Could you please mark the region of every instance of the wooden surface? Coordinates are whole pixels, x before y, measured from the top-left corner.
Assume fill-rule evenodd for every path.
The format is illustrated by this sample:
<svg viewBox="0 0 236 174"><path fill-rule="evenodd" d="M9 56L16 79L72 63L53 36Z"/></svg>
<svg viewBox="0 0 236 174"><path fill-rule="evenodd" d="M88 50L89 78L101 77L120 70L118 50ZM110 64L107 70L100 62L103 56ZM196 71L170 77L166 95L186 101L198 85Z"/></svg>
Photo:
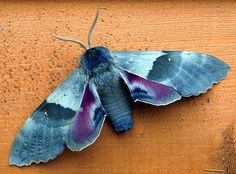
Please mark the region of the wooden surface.
<svg viewBox="0 0 236 174"><path fill-rule="evenodd" d="M227 174L236 172L236 151L234 145L236 134L234 130L234 121L236 117L236 15L236 1L200 1L181 0L177 1L160 1L156 2L132 1L122 2L118 1L102 2L56 2L50 1L35 2L27 1L23 2L11 1L0 2L0 119L0 173L34 173L47 174L74 173L78 174L87 173L169 173L193 174L210 173L204 169L224 170ZM124 134L118 134L113 131L107 122L98 140L91 146L81 152L74 153L66 149L64 153L49 163L20 168L8 166L8 157L11 144L16 134L28 116L43 100L75 67L83 50L76 44L59 41L50 36L51 32L80 39L86 41L88 31L95 14L97 7L103 7L108 10L103 11L92 37L92 44L106 46L112 50L188 50L211 54L230 64L231 70L226 79L207 93L197 97L185 99L165 107L156 107L138 103L134 104L133 113L135 124L131 130Z"/></svg>

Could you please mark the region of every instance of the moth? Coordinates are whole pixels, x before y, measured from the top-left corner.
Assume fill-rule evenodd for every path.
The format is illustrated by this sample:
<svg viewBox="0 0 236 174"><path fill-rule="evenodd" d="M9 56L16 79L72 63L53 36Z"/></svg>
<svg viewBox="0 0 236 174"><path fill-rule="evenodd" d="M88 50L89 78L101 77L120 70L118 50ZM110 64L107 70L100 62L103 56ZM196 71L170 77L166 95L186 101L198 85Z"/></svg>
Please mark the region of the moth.
<svg viewBox="0 0 236 174"><path fill-rule="evenodd" d="M105 118L109 120L116 132L125 132L133 126L131 107L132 101L138 101L157 106L167 105L179 100L183 97L197 96L211 88L213 84L217 83L226 77L230 67L220 60L210 55L184 51L111 51L107 48L100 46L92 47L90 42L93 29L98 19L99 12L98 11L89 32L88 37L88 48L82 41L56 35L55 37L62 40L75 42L81 45L85 50L84 54L81 56L80 63L70 75L34 110L18 133L12 145L9 160L9 165L23 166L27 166L33 163L47 162L62 153L66 145L71 151L80 151L92 144L98 137L104 124Z"/></svg>

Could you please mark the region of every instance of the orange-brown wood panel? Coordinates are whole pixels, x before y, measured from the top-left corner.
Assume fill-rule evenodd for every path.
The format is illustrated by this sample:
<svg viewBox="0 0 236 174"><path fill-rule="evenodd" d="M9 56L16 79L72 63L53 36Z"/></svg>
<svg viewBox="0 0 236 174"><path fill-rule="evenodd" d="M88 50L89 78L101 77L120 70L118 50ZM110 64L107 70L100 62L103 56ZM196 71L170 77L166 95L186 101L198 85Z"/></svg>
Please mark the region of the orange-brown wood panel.
<svg viewBox="0 0 236 174"><path fill-rule="evenodd" d="M39 173L44 174L79 173L169 173L190 173L197 174L210 172L205 169L223 170L227 173L236 173L236 151L234 145L235 134L233 129L236 115L236 1L208 1L192 0L166 1L90 1L70 1L66 2L40 1L36 2L30 1L8 1L0 2L0 173ZM44 164L20 168L8 166L8 157L11 144L16 134L28 116L43 100L76 66L80 56L83 51L79 45L60 41L50 37L51 32L80 39L86 41L88 31L98 6L108 9L102 13L92 37L92 45L102 45L114 50L188 50L210 54L220 58L231 66L231 70L226 79L205 94L198 97L184 99L168 106L162 107L156 107L135 102L133 109L133 115L135 122L134 127L126 133L118 134L113 131L107 122L98 140L91 146L80 152L74 153L66 149L64 153L54 160Z"/></svg>

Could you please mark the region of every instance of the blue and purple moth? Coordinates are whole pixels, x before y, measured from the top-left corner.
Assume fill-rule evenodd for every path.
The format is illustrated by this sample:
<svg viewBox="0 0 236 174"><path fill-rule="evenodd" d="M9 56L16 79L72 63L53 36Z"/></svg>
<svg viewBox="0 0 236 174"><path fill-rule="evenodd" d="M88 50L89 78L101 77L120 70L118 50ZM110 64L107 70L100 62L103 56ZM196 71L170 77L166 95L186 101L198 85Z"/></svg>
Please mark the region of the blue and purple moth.
<svg viewBox="0 0 236 174"><path fill-rule="evenodd" d="M229 70L229 66L220 60L210 55L183 51L111 51L107 48L100 46L92 47L90 42L91 34L98 18L98 10L96 16L88 35L88 47L81 41L55 35L54 36L59 39L78 43L87 51L81 56L80 63L70 75L42 102L29 117L18 133L12 145L9 161L9 165L23 166L27 166L33 163L47 162L62 153L66 145L71 151L80 151L93 143L98 138L104 122L107 117L116 132L124 132L131 128L133 124L131 108L132 101L138 101L158 106L170 104L184 97L196 96L207 91L214 84L225 78Z"/></svg>

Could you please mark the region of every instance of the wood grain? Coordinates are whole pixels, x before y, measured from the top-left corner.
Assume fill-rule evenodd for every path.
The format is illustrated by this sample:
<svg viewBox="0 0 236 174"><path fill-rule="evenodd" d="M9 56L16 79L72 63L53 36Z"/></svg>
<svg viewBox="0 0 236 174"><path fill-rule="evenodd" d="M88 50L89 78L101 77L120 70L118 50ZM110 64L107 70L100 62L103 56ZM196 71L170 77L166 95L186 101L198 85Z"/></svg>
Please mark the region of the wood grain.
<svg viewBox="0 0 236 174"><path fill-rule="evenodd" d="M195 174L211 173L203 169L210 169L225 170L225 173L236 173L236 169L231 160L236 158L227 158L231 153L230 149L234 149L234 133L232 125L236 117L236 60L235 56L236 50L236 1L204 1L190 0L168 1L95 1L91 2L83 1L70 1L66 2L60 1L40 1L36 2L30 1L4 1L0 2L0 112L0 173L36 173L45 174L76 173L80 174L85 173L169 173L191 173ZM20 168L8 166L8 157L11 144L16 134L28 116L41 102L75 67L83 50L77 45L56 40L50 36L52 32L86 41L88 31L98 6L108 9L103 11L92 37L92 45L102 45L114 50L188 50L210 54L220 58L231 66L231 70L226 79L205 94L198 97L185 99L165 107L156 107L138 103L134 104L133 113L135 124L131 130L124 134L118 134L113 131L110 126L106 123L98 140L90 147L78 153L74 153L67 150L57 158L49 163Z"/></svg>

